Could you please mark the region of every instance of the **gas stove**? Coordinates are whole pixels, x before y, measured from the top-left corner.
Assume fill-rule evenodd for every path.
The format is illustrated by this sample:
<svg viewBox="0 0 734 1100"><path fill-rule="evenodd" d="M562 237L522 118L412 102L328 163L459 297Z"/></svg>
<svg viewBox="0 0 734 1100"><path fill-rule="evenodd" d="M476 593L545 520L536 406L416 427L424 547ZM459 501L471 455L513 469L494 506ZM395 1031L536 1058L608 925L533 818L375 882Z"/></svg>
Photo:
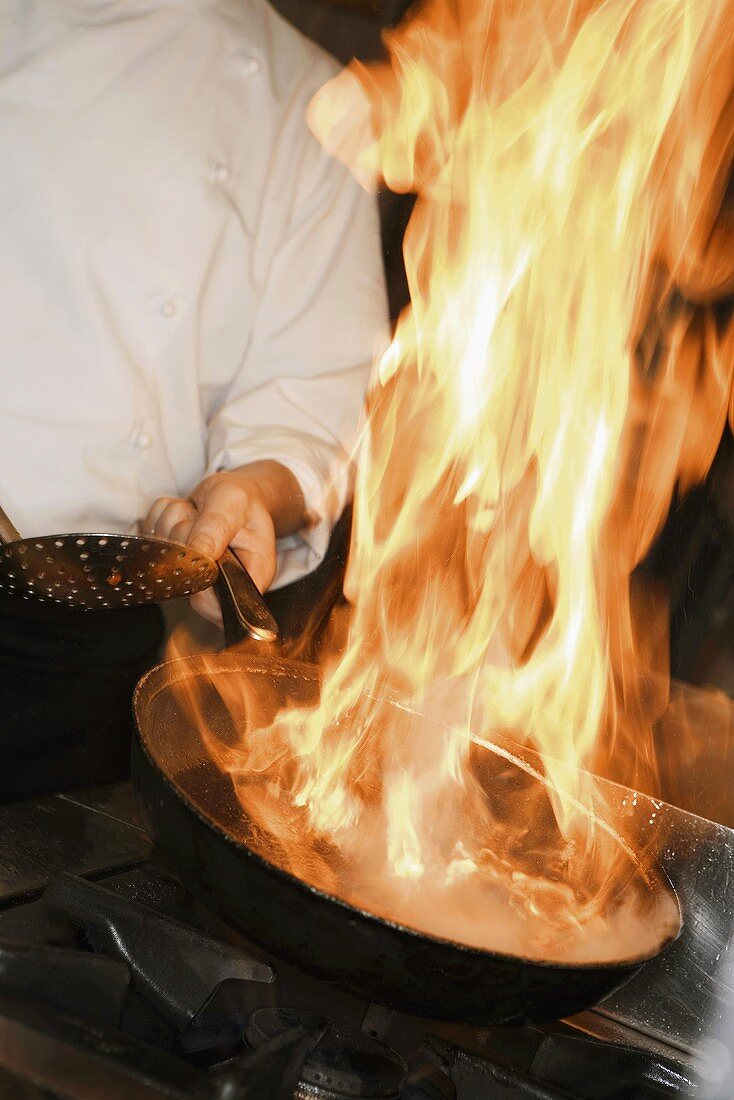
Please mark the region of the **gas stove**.
<svg viewBox="0 0 734 1100"><path fill-rule="evenodd" d="M508 1029L464 1027L410 1017L340 992L277 960L244 940L188 894L171 866L155 853L137 814L129 784L0 807L0 1097L143 1100L291 1100L474 1100L478 1098L633 1098L703 1095L700 1081L715 1076L717 1040L710 1040L728 1006L719 1003L721 959L734 928L734 834L727 828L662 805L671 814L671 873L682 900L687 928L672 949L601 1006L552 1025Z"/></svg>

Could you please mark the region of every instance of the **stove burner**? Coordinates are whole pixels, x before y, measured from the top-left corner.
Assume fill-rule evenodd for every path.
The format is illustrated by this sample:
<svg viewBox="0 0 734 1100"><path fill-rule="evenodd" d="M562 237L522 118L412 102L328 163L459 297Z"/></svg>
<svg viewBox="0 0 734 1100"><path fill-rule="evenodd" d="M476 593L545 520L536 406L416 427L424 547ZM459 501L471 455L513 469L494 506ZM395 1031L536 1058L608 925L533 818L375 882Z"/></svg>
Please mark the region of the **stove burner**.
<svg viewBox="0 0 734 1100"><path fill-rule="evenodd" d="M407 1066L396 1052L356 1027L310 1013L287 1009L263 1008L252 1015L245 1033L247 1043L253 1051L283 1033L300 1026L316 1031L325 1030L323 1036L309 1055L301 1071L301 1078L294 1095L296 1100L399 1100L407 1072Z"/></svg>

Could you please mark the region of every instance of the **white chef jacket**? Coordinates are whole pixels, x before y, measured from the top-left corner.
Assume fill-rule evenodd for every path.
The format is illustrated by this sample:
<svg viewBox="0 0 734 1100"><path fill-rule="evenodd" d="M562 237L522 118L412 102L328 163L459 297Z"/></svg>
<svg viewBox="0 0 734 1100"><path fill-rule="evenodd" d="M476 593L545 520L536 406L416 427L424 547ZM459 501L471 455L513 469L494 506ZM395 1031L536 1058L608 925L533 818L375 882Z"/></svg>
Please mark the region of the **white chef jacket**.
<svg viewBox="0 0 734 1100"><path fill-rule="evenodd" d="M307 130L304 113L312 93L335 72L334 62L281 19L264 0L0 0L0 501L24 536L74 530L131 531L159 495L185 496L207 472L272 458L292 469L302 488L314 525L279 544L278 585L316 567L348 493L348 465L375 343L385 337L386 309L375 206L341 166L325 155Z"/></svg>

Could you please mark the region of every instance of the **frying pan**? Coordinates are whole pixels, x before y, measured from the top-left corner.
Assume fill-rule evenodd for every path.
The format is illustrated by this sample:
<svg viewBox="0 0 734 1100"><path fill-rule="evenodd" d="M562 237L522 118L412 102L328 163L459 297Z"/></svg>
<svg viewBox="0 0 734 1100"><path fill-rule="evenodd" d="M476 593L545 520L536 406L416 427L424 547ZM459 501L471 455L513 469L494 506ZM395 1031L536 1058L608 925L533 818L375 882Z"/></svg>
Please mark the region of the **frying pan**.
<svg viewBox="0 0 734 1100"><path fill-rule="evenodd" d="M661 937L642 954L615 962L583 965L546 963L493 952L434 937L371 914L311 886L264 859L248 845L248 820L238 801L231 778L217 767L206 747L189 703L193 696L205 716L209 735L234 744L241 729L263 727L282 706L315 701L320 687L316 668L296 662L226 651L214 657L193 656L156 667L141 680L133 700L138 734L133 747L133 778L141 811L152 837L171 855L188 887L248 939L293 964L362 997L424 1017L482 1025L541 1022L571 1014L593 1004L629 980L649 958L657 956L676 936ZM678 905L670 885L661 872L652 888L653 904Z"/></svg>

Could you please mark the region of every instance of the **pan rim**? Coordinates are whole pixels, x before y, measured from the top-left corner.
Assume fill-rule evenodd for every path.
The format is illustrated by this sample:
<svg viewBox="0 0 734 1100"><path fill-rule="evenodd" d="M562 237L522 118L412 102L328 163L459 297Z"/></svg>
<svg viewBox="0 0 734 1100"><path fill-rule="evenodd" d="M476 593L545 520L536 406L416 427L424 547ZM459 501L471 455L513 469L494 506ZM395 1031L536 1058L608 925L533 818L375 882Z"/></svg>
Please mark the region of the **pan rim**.
<svg viewBox="0 0 734 1100"><path fill-rule="evenodd" d="M674 885L656 857L652 857L655 871L656 888L667 892L674 902L678 915L678 927L674 934L669 935L653 950L626 958L605 962L570 962L546 960L489 950L423 931L379 915L318 888L266 859L243 842L232 836L193 802L188 795L157 763L142 732L141 714L143 693L148 693L147 705L151 704L159 694L187 677L182 667L202 666L199 675L209 676L247 670L242 668L242 661L253 661L256 667L249 670L264 672L265 661L272 667L267 672L272 673L281 664L281 675L298 667L316 669L314 665L279 657L256 657L251 654L225 653L213 655L199 654L172 659L161 663L146 672L136 686L133 699L137 740L146 757L164 783L185 805L205 827L234 850L304 894L336 906L347 915L355 916L375 927L385 928L414 942L427 942L454 950L466 958L488 959L542 969L573 973L581 971L587 973L598 972L626 974L661 956L679 939L684 925L680 899ZM182 674L159 684L154 692L150 693L149 681L168 675L178 665ZM218 660L230 657L234 667L206 668L207 659L213 656ZM652 801L650 796L637 792L639 798Z"/></svg>

